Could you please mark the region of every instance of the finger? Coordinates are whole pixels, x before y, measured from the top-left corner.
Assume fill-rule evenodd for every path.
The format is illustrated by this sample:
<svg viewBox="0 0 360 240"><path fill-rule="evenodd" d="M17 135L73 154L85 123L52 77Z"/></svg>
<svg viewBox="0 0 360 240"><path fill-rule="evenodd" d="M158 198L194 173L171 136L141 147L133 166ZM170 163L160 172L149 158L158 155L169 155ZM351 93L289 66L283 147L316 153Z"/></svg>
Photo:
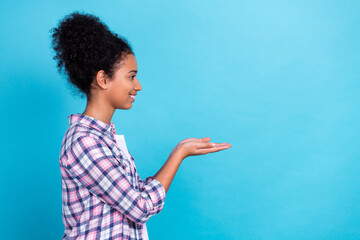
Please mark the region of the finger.
<svg viewBox="0 0 360 240"><path fill-rule="evenodd" d="M206 138L188 138L181 141L180 143L183 143L191 141L201 142L205 142L210 140L210 138L208 137L204 137Z"/></svg>
<svg viewBox="0 0 360 240"><path fill-rule="evenodd" d="M204 149L206 148L202 149L199 149L197 153L197 154L202 155L210 153L212 153L227 149L229 148L227 147L224 147L220 148L214 148L208 149L210 148Z"/></svg>
<svg viewBox="0 0 360 240"><path fill-rule="evenodd" d="M207 148L211 148L217 145L215 144L217 143L207 142L200 142L202 143L197 143L196 147L199 149Z"/></svg>
<svg viewBox="0 0 360 240"><path fill-rule="evenodd" d="M210 149L226 149L231 147L231 145L229 144L219 144L221 145L217 145Z"/></svg>
<svg viewBox="0 0 360 240"><path fill-rule="evenodd" d="M206 137L202 138L190 138L198 142L205 142L210 141L210 137Z"/></svg>
<svg viewBox="0 0 360 240"><path fill-rule="evenodd" d="M232 145L228 143L220 143L215 146L217 147L222 147L223 146L228 147L232 147Z"/></svg>
<svg viewBox="0 0 360 240"><path fill-rule="evenodd" d="M222 146L226 147L230 147L233 145L226 143L218 143L208 142L206 143L198 144L198 148L209 148L224 147Z"/></svg>
<svg viewBox="0 0 360 240"><path fill-rule="evenodd" d="M216 152L227 149L231 147L231 145L225 145L223 146L216 146L209 148L203 148L197 149L199 155L200 154L205 154L209 153Z"/></svg>

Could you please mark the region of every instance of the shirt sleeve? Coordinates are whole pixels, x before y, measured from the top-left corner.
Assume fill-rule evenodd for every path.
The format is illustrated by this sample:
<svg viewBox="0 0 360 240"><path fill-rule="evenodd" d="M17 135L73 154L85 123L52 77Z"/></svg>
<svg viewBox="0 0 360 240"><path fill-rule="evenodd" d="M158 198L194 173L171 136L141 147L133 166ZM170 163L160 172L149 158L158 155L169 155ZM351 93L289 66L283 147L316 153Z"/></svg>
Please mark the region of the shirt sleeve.
<svg viewBox="0 0 360 240"><path fill-rule="evenodd" d="M148 184L153 181L158 182L159 182L162 188L163 188L162 191L164 191L165 194L165 189L161 183L156 179L151 176L148 177L143 180L140 177L136 171L136 177L139 184L139 190L142 191L143 191Z"/></svg>
<svg viewBox="0 0 360 240"><path fill-rule="evenodd" d="M99 139L89 136L80 136L72 144L67 161L66 167L69 173L78 180L93 194L100 198L100 200L108 204L112 207L116 209L132 221L142 224L146 222L150 217L158 213L162 210L165 200L165 190L162 184L157 180L149 177L144 181L139 182L139 189L134 189L126 174L125 170L114 157L108 146Z"/></svg>

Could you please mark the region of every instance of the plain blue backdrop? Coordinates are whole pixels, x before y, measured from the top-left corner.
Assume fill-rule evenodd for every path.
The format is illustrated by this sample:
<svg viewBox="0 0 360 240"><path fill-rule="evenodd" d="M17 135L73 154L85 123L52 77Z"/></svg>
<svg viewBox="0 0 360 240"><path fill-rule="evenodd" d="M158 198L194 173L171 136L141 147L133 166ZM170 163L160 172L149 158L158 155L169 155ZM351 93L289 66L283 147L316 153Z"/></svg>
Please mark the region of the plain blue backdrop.
<svg viewBox="0 0 360 240"><path fill-rule="evenodd" d="M192 137L211 137L213 142L229 142L233 148L219 152L200 156L192 156L184 160L167 194L163 211L148 221L149 238L153 240L181 239L360 239L360 46L360 1L267 1L263 0L229 1L153 1L149 0L129 1L2 1L1 3L0 105L1 113L1 172L0 225L1 239L61 239L64 229L61 213L61 183L58 159L63 136L68 126L68 114L84 112L86 100L72 95L65 78L57 72L49 31L61 18L75 10L83 11L97 15L115 32L127 38L134 49L138 64L138 78L143 88L130 110L117 110L112 118L119 134L124 134L130 151L134 157L140 176L145 178L156 173L179 141Z"/></svg>

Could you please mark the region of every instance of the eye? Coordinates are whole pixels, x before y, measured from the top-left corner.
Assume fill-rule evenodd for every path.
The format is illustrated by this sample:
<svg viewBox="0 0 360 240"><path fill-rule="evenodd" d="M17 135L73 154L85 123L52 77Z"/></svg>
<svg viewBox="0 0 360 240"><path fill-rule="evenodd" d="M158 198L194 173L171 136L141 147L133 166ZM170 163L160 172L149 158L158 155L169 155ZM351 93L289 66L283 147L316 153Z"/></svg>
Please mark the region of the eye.
<svg viewBox="0 0 360 240"><path fill-rule="evenodd" d="M134 76L131 76L132 81L136 75L132 75Z"/></svg>

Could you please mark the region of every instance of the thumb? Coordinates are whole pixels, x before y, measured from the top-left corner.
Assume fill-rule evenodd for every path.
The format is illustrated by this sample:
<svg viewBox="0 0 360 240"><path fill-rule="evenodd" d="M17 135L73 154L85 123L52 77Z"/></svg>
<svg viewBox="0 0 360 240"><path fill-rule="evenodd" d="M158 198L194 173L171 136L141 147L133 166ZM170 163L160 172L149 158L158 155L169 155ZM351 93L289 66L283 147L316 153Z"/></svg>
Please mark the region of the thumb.
<svg viewBox="0 0 360 240"><path fill-rule="evenodd" d="M200 139L204 142L210 141L211 138L210 137L207 137Z"/></svg>

